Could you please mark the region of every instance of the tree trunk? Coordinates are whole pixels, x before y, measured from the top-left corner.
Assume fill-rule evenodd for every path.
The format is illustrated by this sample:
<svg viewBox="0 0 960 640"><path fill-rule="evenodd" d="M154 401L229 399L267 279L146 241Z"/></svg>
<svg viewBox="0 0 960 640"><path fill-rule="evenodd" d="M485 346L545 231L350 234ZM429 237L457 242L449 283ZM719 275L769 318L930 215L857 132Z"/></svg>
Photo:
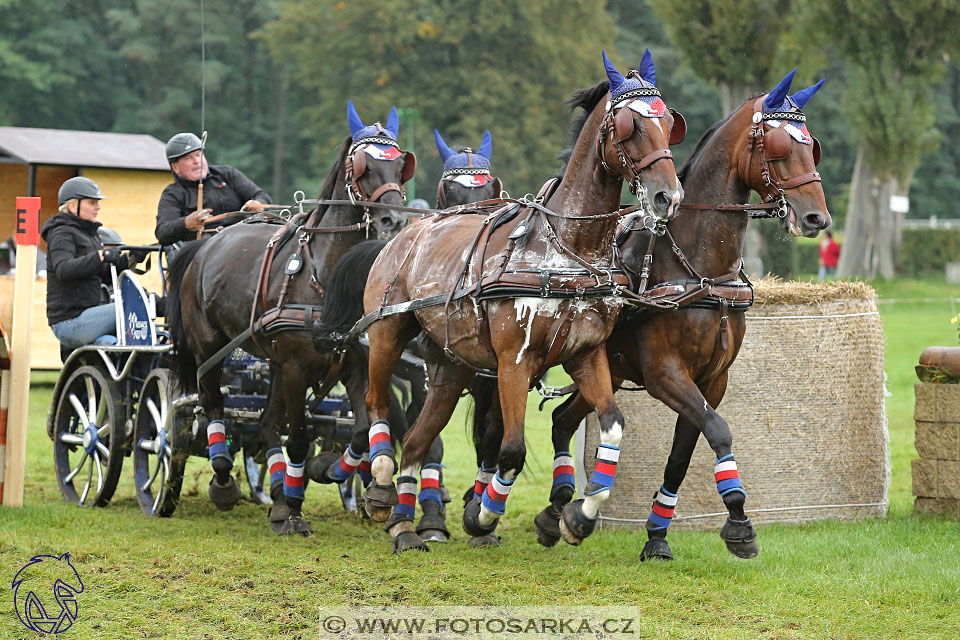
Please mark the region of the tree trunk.
<svg viewBox="0 0 960 640"><path fill-rule="evenodd" d="M754 86L727 83L720 80L718 87L720 95L722 112L726 115L730 113L735 109L741 106L748 96L761 91Z"/></svg>
<svg viewBox="0 0 960 640"><path fill-rule="evenodd" d="M284 160L285 152L285 130L287 97L289 90L289 81L287 72L285 68L279 72L281 74L279 91L274 95L276 104L276 124L274 138L273 171L273 197L276 202L289 201L289 198L285 199L282 195L285 188Z"/></svg>
<svg viewBox="0 0 960 640"><path fill-rule="evenodd" d="M894 251L896 239L896 219L890 208L890 196L900 192L897 179L891 176L876 175L870 162L865 145L861 143L858 149L850 191L850 197L846 220L844 239L837 274L842 277L857 276L893 278L895 274L894 267Z"/></svg>

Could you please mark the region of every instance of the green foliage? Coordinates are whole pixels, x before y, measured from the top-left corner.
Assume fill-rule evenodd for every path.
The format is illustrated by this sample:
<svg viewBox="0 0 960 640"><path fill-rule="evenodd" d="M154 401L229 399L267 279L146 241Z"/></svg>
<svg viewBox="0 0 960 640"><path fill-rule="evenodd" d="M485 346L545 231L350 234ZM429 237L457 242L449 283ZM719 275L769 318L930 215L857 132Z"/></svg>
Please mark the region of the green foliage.
<svg viewBox="0 0 960 640"><path fill-rule="evenodd" d="M763 252L761 256L764 271L789 279L797 270L797 255L796 244L793 237L783 232L777 219L758 219L750 222L751 225L755 225L763 238Z"/></svg>
<svg viewBox="0 0 960 640"><path fill-rule="evenodd" d="M909 218L927 218L933 215L943 218L957 218L956 203L960 201L960 144L956 144L960 137L960 69L954 61L947 65L947 72L943 80L933 87L936 116L936 127L941 135L941 143L938 150L925 156L911 183Z"/></svg>
<svg viewBox="0 0 960 640"><path fill-rule="evenodd" d="M960 261L960 229L903 229L901 249L898 253L896 267L897 274L907 277L943 277L947 263Z"/></svg>
<svg viewBox="0 0 960 640"><path fill-rule="evenodd" d="M600 0L533 0L521 3L491 1L479 8L461 3L420 0L363 0L359 1L311 0L281 3L278 18L262 30L275 59L291 59L296 67L296 83L315 97L304 110L307 134L316 142L316 158L330 160L335 146L346 135L346 99L353 99L364 122L384 121L391 105L420 111L416 134L420 142L417 187L419 193L433 193L441 164L432 144L432 129L438 128L450 144L477 145L485 128L493 132L493 171L504 178L504 186L513 194L535 191L556 169L555 157L565 146L569 115L563 103L575 89L592 86L605 78L599 52L612 44L615 29Z"/></svg>

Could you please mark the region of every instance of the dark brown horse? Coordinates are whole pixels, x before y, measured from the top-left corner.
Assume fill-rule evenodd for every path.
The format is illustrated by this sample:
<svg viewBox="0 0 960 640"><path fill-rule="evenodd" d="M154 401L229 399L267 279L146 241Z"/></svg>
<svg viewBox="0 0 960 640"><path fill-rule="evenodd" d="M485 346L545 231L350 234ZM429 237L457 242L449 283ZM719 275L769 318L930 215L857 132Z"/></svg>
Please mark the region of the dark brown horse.
<svg viewBox="0 0 960 640"><path fill-rule="evenodd" d="M744 238L749 217L746 204L752 190L774 206L784 232L811 237L832 224L815 164L819 161L819 143L807 131L801 109L820 84L788 96L792 72L769 95L752 98L704 134L691 157L678 173L687 193L676 219L667 226L669 233L655 238L649 281L654 284L648 291L670 297L709 285L710 295L675 311L623 313L606 346L615 387L627 380L645 387L650 394L678 413L673 447L646 526L649 538L640 559L673 557L665 539L677 501L677 495L699 437L702 433L718 458L715 471L718 490L730 515L720 534L732 554L749 559L759 552L754 529L744 511L745 495L733 455L731 429L715 409L725 394L729 367L737 356L745 330L744 312L753 296L747 282L739 281ZM554 411L553 441L558 460L550 505L536 517L537 540L550 547L562 535L569 543L580 543L558 524L566 521L573 488L568 472L570 437L592 408L588 396L578 392ZM639 276L650 246L650 231L631 231L622 239L621 250L625 266Z"/></svg>
<svg viewBox="0 0 960 640"><path fill-rule="evenodd" d="M172 330L181 366L181 383L190 387L198 367L245 330L265 311L283 305L306 305L305 314L317 313L323 301L323 288L335 265L348 248L365 239L371 227L383 239L396 234L405 222L404 215L391 209L364 207L365 201L403 205L402 183L412 177L415 161L411 155L399 151L395 140L399 121L394 108L386 125L363 126L351 103L347 109L352 134L343 141L338 158L322 189L321 199L350 200L357 204L321 206L292 226L286 239L278 236L276 225L237 224L206 240L186 245L171 263L169 281ZM339 358L337 353L315 350L309 330L284 330L268 336L256 334L241 345L244 350L271 362L271 391L262 419L272 486L282 486L286 505L278 500L271 511L287 515L277 528L281 534L308 534L313 530L301 514L303 498L303 466L308 447L304 421L305 390L323 380ZM239 498L239 489L231 475L232 457L226 446L220 385L222 360L199 378L199 399L206 421L211 462L216 474L211 483L210 497L220 508L231 508ZM345 380L354 407L361 406L366 384L363 374ZM288 462L284 463L277 426L289 421ZM267 260L266 248L275 246L271 260Z"/></svg>
<svg viewBox="0 0 960 640"><path fill-rule="evenodd" d="M464 515L464 526L471 535L491 534L504 510L506 497L525 460L524 417L528 389L551 363L563 364L601 420L603 444L613 453L621 438L624 420L614 401L604 345L621 305L601 279L613 286L613 246L623 180L663 220L671 218L682 196L668 146L683 120L667 110L656 89L649 51L638 73L625 78L605 59L609 81L579 93L575 102L589 112L561 184L543 202L488 218L473 215L431 216L407 227L381 252L370 273L364 299L365 312L436 296L447 301L385 316L370 326L370 389L365 400L370 421L372 473L378 486L390 485L396 465L387 437L390 374L405 345L422 330L448 354L431 367L426 406L403 441L401 474L398 480L399 503L387 523L396 550L426 548L412 528L417 465L451 416L460 394L478 369L496 369L505 428L499 455L499 469L481 500L471 502ZM455 293L475 290L486 277L522 276L532 273L542 286L493 298ZM574 505L577 531L584 537L590 533L599 504L608 494L614 476L609 472L598 482L587 506ZM609 470L612 453L598 458L598 468Z"/></svg>

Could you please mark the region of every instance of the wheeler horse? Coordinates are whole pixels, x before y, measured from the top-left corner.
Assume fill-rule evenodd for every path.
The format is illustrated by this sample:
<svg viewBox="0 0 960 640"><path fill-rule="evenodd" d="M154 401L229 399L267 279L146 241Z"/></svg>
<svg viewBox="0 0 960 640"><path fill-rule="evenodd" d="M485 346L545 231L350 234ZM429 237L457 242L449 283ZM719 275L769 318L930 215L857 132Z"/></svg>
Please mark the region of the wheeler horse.
<svg viewBox="0 0 960 640"><path fill-rule="evenodd" d="M441 214L427 217L405 228L379 255L370 273L364 297L365 312L377 320L369 326L370 358L366 406L370 423L371 471L378 486L390 485L397 467L390 443L381 435L389 430L389 377L406 344L423 330L448 356L431 365L426 405L403 440L397 506L387 523L396 551L427 548L412 528L417 465L449 419L461 393L477 371L496 369L504 424L498 469L480 500L471 501L464 513L464 529L473 536L491 535L505 511L505 501L526 457L523 430L527 391L552 364L562 364L601 419L602 441L586 504L570 505L572 526L581 538L592 532L597 510L610 491L624 420L614 401L604 343L612 330L621 304L616 294L627 281L614 265L613 239L620 213L620 196L623 179L652 214L666 221L674 215L682 196L668 143L683 127L681 117L666 108L655 85L653 62L648 50L638 70L625 77L603 56L609 80L581 93L578 101L589 113L561 182L543 190L538 198L510 205L490 217Z"/></svg>
<svg viewBox="0 0 960 640"><path fill-rule="evenodd" d="M224 354L237 346L270 362L272 384L261 420L272 487L283 487L284 501L276 500L270 512L272 527L282 535L312 533L312 527L302 516L304 493L304 464L309 445L304 424L305 391L322 379L327 387L340 375L354 407L361 407L367 380L347 353L343 364L335 353L315 350L308 330L321 308L325 285L337 261L350 247L364 240L371 227L384 240L395 235L406 221L402 211L365 205L375 203L402 206L405 197L402 185L413 176L416 162L412 153L400 151L396 139L400 122L393 108L386 124L363 125L351 101L347 106L351 134L342 142L338 157L323 186L320 198L353 202L323 206L291 218L282 228L265 224L240 224L228 227L211 238L187 244L170 263L169 292L170 323L179 361L181 384L189 391L196 377L199 387L199 402L205 416L210 458L215 474L208 493L218 507L229 510L239 498L239 488L231 475L232 459L227 449L220 382ZM285 419L290 425L286 447L289 461L285 461L277 428Z"/></svg>
<svg viewBox="0 0 960 640"><path fill-rule="evenodd" d="M715 480L729 517L720 534L730 552L740 558L754 558L759 552L755 531L744 510L746 495L733 453L731 428L716 410L726 391L729 368L739 352L745 329L744 313L753 301L753 289L742 270L742 248L751 210L764 212L754 217L778 217L784 232L812 237L831 224L817 167L820 157L820 143L808 132L802 108L823 82L788 96L795 70L786 76L769 95L754 96L703 135L690 158L678 173L687 194L676 217L659 234L646 229L628 230L619 240L624 265L637 283L637 306L623 313L605 346L615 388L630 380L678 413L672 448L646 524L648 539L640 558L673 558L666 537L678 500L678 493L700 433L716 455ZM569 542L565 524L573 491L572 478L557 470L570 465L569 444L574 431L592 409L589 396L578 391L553 411L554 479L549 505L534 519L539 542L550 547L562 536ZM747 205L752 190L763 198L763 205Z"/></svg>
<svg viewBox="0 0 960 640"><path fill-rule="evenodd" d="M368 240L352 247L337 264L329 282L327 302L316 325L314 339L318 349L327 351L348 348L344 341L349 331L363 315L363 295L368 275L374 261L387 243L382 240ZM446 144L438 130L434 130L437 147L444 164L437 195L438 207L453 207L494 200L502 193L501 180L491 174L490 165L492 142L489 130L485 132L481 145L475 153L469 146L453 150ZM415 530L423 540L442 542L449 538L441 494L438 489L442 489L442 442L438 435L421 464L421 484L418 499L423 514ZM368 455L368 428L366 422L358 421L351 444L336 463L322 468L317 457L307 463L307 472L311 479L321 482L346 482L355 466ZM413 397L403 427L391 419L391 442L401 438L416 418L425 401L424 385L411 384L410 392ZM429 361L444 357L441 350L421 333L422 338L411 343L413 352ZM391 508L376 506L376 488L367 488L370 501L365 510L374 520L384 521L389 515ZM363 477L364 484L368 485L370 477ZM406 375L412 381L415 375Z"/></svg>

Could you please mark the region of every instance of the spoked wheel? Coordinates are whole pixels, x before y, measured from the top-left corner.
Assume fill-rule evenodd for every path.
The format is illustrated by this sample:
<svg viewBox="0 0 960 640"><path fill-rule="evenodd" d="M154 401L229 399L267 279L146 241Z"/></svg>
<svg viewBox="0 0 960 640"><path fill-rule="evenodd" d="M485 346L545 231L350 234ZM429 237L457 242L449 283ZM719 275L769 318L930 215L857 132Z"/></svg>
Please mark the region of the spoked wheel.
<svg viewBox="0 0 960 640"><path fill-rule="evenodd" d="M105 506L114 494L122 468L124 452L122 412L117 388L102 370L94 366L84 365L72 373L63 387L56 404L54 435L54 450L55 468L61 492L66 501L84 506Z"/></svg>
<svg viewBox="0 0 960 640"><path fill-rule="evenodd" d="M266 461L261 463L257 461L253 451L244 444L243 455L245 476L246 476L251 499L255 504L266 505L272 505L273 502L270 496L269 479L269 475Z"/></svg>
<svg viewBox="0 0 960 640"><path fill-rule="evenodd" d="M147 515L167 517L173 514L179 501L184 469L189 452L186 440L186 421L177 415L172 403L174 392L171 372L166 369L156 369L148 375L140 393L134 431L133 450L135 483L138 502L142 511Z"/></svg>

